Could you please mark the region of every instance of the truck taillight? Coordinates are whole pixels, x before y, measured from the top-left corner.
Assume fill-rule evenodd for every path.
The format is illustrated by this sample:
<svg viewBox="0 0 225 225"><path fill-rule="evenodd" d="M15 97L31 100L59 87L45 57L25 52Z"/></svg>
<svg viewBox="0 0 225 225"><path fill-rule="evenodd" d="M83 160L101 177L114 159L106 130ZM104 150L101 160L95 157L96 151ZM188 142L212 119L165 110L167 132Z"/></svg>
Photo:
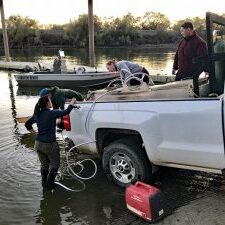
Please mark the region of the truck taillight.
<svg viewBox="0 0 225 225"><path fill-rule="evenodd" d="M63 115L63 128L67 131L71 131L70 116L69 115L65 115L64 117Z"/></svg>

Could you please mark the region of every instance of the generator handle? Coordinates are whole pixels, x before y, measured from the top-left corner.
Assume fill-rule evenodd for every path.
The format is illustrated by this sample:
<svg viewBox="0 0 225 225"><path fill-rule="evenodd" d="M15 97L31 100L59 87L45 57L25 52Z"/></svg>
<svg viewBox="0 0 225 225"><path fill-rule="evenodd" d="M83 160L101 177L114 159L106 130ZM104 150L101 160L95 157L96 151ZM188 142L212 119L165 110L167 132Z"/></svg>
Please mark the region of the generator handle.
<svg viewBox="0 0 225 225"><path fill-rule="evenodd" d="M136 188L137 187L140 187L146 190L147 191L158 190L158 188L154 186L152 186L148 184L138 181L135 183Z"/></svg>

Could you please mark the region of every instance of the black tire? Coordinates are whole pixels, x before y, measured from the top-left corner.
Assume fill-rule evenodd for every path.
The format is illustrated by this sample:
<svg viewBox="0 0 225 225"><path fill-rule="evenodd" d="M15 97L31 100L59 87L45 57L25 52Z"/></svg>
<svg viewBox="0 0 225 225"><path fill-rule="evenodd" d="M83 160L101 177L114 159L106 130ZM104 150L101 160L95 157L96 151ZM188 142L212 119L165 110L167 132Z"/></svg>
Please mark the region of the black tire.
<svg viewBox="0 0 225 225"><path fill-rule="evenodd" d="M150 182L152 172L150 164L145 155L145 154L141 148L140 143L139 146L136 142L129 139L120 139L109 144L105 149L103 153L102 159L103 169L108 179L117 185L121 187L125 187L129 185L133 180L137 180L146 182Z"/></svg>

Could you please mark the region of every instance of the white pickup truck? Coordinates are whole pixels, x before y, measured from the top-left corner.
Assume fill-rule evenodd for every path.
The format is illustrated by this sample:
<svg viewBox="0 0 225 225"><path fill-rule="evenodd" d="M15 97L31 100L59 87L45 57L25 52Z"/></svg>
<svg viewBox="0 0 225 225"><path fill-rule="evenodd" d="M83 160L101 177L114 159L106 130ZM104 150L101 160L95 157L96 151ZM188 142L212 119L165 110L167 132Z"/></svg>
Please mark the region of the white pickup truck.
<svg viewBox="0 0 225 225"><path fill-rule="evenodd" d="M70 115L70 129L64 133L75 145L83 144L76 148L80 151L87 151L95 153L99 153L102 157L102 163L104 171L108 178L120 186L125 186L135 179L149 182L152 174L157 166L162 166L182 168L218 173L223 173L225 168L224 125L224 94L212 94L213 79L201 78L198 81L198 94L196 94L192 79L151 86L147 87L144 83L135 89L125 84L120 88L108 88L90 93L88 101L79 103L80 109L74 109ZM224 75L218 74L214 75L214 79ZM214 73L210 69L210 77Z"/></svg>
<svg viewBox="0 0 225 225"><path fill-rule="evenodd" d="M70 122L71 130L66 132L66 136L73 141L75 145L86 143L78 147L79 151L99 152L102 156L102 160L103 168L108 178L120 186L124 186L131 182L132 178L145 181L150 181L154 166L167 166L221 173L225 166L224 139L224 96L212 97L201 97L197 98L188 91L192 82L191 80L174 82L169 84L152 86L149 91L134 91L123 93L122 88L107 93L107 90L97 91L93 94L97 95L101 92L99 100L79 103L80 109L74 109L70 114ZM177 97L171 97L178 92L183 95L181 98ZM154 99L149 99L147 94L154 95ZM156 99L157 91L160 98ZM208 86L207 82L203 86ZM165 95L163 99L163 92Z"/></svg>

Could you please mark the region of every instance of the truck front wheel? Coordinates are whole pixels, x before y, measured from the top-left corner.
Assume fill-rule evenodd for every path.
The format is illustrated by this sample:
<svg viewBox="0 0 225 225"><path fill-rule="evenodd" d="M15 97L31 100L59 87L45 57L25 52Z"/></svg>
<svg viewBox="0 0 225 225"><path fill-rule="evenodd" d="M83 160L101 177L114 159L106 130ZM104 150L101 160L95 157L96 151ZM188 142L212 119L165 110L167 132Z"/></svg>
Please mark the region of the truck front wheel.
<svg viewBox="0 0 225 225"><path fill-rule="evenodd" d="M115 141L110 144L105 149L103 153L102 159L103 169L108 179L121 187L125 187L130 184L132 180L146 181L146 182L150 181L151 173L151 166L149 162L143 152L140 146L135 142L129 139L122 139Z"/></svg>

